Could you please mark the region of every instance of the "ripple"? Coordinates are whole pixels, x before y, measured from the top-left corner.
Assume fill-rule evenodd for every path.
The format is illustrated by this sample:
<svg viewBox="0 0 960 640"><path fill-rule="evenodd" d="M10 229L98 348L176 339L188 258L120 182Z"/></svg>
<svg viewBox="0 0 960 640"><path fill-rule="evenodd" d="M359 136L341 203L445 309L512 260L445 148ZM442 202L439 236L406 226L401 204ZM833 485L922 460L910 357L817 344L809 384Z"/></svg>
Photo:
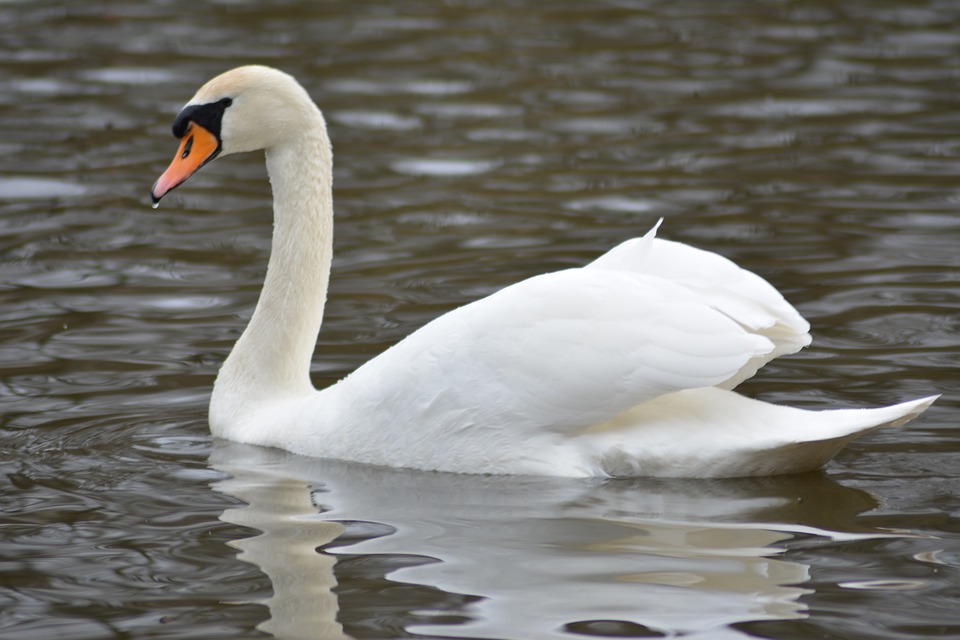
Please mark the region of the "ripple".
<svg viewBox="0 0 960 640"><path fill-rule="evenodd" d="M79 74L82 78L111 84L134 85L148 85L173 82L180 79L180 74L167 69L151 67L111 67L107 68L89 70Z"/></svg>
<svg viewBox="0 0 960 640"><path fill-rule="evenodd" d="M616 620L584 620L565 624L564 630L577 636L596 637L637 638L665 638L667 634L655 631L644 626L630 621Z"/></svg>
<svg viewBox="0 0 960 640"><path fill-rule="evenodd" d="M418 80L384 79L379 80L369 79L345 79L328 81L325 86L331 91L342 93L367 94L376 95L405 93L428 96L442 96L466 93L474 87L470 82L451 80Z"/></svg>
<svg viewBox="0 0 960 640"><path fill-rule="evenodd" d="M348 112L334 112L332 119L337 122L350 127L370 129L383 129L397 131L406 131L422 127L422 119L415 117L401 115L385 111L363 111L353 110Z"/></svg>
<svg viewBox="0 0 960 640"><path fill-rule="evenodd" d="M718 107L715 111L717 115L749 118L786 117L810 118L872 112L881 109L883 112L901 114L922 111L925 105L919 102L897 101L880 105L875 100L831 99L779 99L769 98L761 102L751 102Z"/></svg>
<svg viewBox="0 0 960 640"><path fill-rule="evenodd" d="M53 78L31 78L29 79L19 79L10 81L11 88L18 93L30 95L56 95L66 93L72 93L72 91L67 91L67 87L72 85L61 80Z"/></svg>
<svg viewBox="0 0 960 640"><path fill-rule="evenodd" d="M587 211L600 210L627 213L643 213L662 208L660 204L649 200L632 198L621 196L598 196L600 197L578 199L568 202L566 207L574 211Z"/></svg>
<svg viewBox="0 0 960 640"><path fill-rule="evenodd" d="M495 161L445 158L420 158L402 160L391 163L391 168L398 173L417 176L457 177L484 174L498 167L500 163Z"/></svg>
<svg viewBox="0 0 960 640"><path fill-rule="evenodd" d="M591 134L622 134L634 132L653 133L665 129L663 125L638 116L617 116L612 115L591 117L584 116L559 119L549 124L552 130L563 132Z"/></svg>
<svg viewBox="0 0 960 640"><path fill-rule="evenodd" d="M862 581L850 581L838 583L838 586L849 589L860 590L891 590L896 591L925 589L928 585L925 581L906 580L864 580Z"/></svg>
<svg viewBox="0 0 960 640"><path fill-rule="evenodd" d="M174 296L162 296L142 297L138 300L138 304L141 308L168 311L193 311L207 309L219 308L225 306L226 302L223 298L191 295L178 295Z"/></svg>
<svg viewBox="0 0 960 640"><path fill-rule="evenodd" d="M418 106L417 111L426 115L444 118L484 118L489 119L516 116L522 113L521 108L508 105L469 103L454 104L449 102L444 104L427 104Z"/></svg>
<svg viewBox="0 0 960 640"><path fill-rule="evenodd" d="M45 199L63 197L75 197L83 195L87 192L87 188L77 183L56 179L43 177L6 177L0 179L0 199L17 200Z"/></svg>
<svg viewBox="0 0 960 640"><path fill-rule="evenodd" d="M398 217L398 222L438 228L451 227L470 227L488 224L490 220L489 216L475 213L460 212L442 213L416 212L414 213L404 214Z"/></svg>
<svg viewBox="0 0 960 640"><path fill-rule="evenodd" d="M481 141L526 142L542 141L548 137L545 134L534 130L522 129L490 128L471 128L467 133L467 137L472 140Z"/></svg>

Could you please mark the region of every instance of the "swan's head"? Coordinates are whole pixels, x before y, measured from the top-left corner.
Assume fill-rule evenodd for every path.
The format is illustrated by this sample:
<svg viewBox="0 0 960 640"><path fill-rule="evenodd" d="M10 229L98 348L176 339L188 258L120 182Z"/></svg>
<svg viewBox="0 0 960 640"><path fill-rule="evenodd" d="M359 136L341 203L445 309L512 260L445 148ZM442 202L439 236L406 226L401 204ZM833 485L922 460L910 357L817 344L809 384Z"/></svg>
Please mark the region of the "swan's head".
<svg viewBox="0 0 960 640"><path fill-rule="evenodd" d="M230 70L208 81L184 107L173 122L173 133L181 144L171 164L150 190L155 206L164 195L184 182L198 170L216 158L228 154L272 148L289 137L301 135L303 127L316 121L323 122L318 110L306 92L292 76L272 68L261 66L245 66Z"/></svg>

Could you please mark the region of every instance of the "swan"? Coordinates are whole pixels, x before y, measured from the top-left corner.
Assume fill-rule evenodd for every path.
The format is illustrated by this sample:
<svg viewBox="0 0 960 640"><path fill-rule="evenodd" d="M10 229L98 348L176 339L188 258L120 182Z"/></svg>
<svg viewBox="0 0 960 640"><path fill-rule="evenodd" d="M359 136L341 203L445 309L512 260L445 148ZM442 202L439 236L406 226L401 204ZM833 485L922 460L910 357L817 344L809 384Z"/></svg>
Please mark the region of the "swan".
<svg viewBox="0 0 960 640"><path fill-rule="evenodd" d="M223 73L204 84L176 117L172 129L180 144L173 161L150 190L153 204L220 155L263 150L273 194L274 222L272 245L263 287L251 319L218 373L209 404L209 424L213 436L311 456L433 471L585 477L599 476L728 477L793 473L819 468L852 439L879 427L902 424L921 414L937 396L880 408L812 411L773 405L745 397L731 390L774 357L796 352L810 343L809 324L768 282L716 254L655 237L659 223L644 236L626 241L587 265L532 277L440 316L329 388L315 390L308 373L323 313L331 264L333 220L331 145L322 113L293 76L265 66L244 66Z"/></svg>

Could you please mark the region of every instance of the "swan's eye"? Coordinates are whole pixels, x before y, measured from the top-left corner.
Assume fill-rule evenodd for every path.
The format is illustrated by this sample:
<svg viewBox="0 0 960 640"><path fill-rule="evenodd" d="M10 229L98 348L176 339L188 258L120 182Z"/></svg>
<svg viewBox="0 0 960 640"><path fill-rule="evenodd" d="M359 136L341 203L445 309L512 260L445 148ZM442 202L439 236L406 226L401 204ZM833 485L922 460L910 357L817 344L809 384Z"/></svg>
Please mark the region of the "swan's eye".
<svg viewBox="0 0 960 640"><path fill-rule="evenodd" d="M181 156L181 160L186 159L189 155L192 149L194 137L191 135L186 142L183 149Z"/></svg>
<svg viewBox="0 0 960 640"><path fill-rule="evenodd" d="M172 131L175 138L182 139L188 134L192 125L196 124L219 137L222 119L224 112L234 101L230 98L223 98L215 102L185 106L174 121Z"/></svg>

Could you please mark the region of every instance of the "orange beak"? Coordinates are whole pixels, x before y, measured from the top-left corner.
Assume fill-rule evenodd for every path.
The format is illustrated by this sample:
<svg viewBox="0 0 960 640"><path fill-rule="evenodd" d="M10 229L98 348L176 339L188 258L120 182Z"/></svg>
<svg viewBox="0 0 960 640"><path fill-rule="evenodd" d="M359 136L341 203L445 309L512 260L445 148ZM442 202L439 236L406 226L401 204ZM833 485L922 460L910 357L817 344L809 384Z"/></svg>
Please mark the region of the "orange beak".
<svg viewBox="0 0 960 640"><path fill-rule="evenodd" d="M220 142L216 136L203 127L191 122L182 138L178 152L169 166L153 186L151 190L151 197L154 204L158 203L163 196L184 182L204 165L216 157L221 148Z"/></svg>

